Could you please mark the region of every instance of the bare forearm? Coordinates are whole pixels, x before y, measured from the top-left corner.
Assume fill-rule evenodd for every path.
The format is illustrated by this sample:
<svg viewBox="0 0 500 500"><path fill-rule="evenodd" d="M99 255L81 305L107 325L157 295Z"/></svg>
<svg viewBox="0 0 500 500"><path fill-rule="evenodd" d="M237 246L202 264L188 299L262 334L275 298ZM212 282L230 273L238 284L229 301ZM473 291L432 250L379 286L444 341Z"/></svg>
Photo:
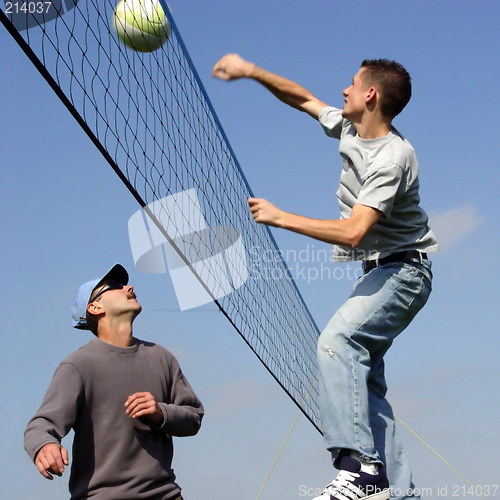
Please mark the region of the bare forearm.
<svg viewBox="0 0 500 500"><path fill-rule="evenodd" d="M250 62L248 79L250 77L261 84L283 102L301 111L305 111L305 106L310 102L316 99L314 95L308 90L299 84L286 78L263 69Z"/></svg>
<svg viewBox="0 0 500 500"><path fill-rule="evenodd" d="M325 242L343 246L358 247L365 236L381 217L381 213L373 208L356 204L351 211L351 217L347 219L314 219L283 211L263 199L250 198L248 203L255 222L285 229L317 239Z"/></svg>
<svg viewBox="0 0 500 500"><path fill-rule="evenodd" d="M245 60L236 54L228 54L221 59L214 67L212 75L226 81L242 78L249 78L259 82L283 102L301 111L306 112L316 119L318 118L319 112L326 104L318 100L310 91L293 81L266 70L258 66L251 62Z"/></svg>
<svg viewBox="0 0 500 500"><path fill-rule="evenodd" d="M292 231L318 240L337 245L352 247L357 247L361 242L365 234L363 228L352 223L351 219L329 219L325 220L309 218L291 213L283 212L278 227Z"/></svg>

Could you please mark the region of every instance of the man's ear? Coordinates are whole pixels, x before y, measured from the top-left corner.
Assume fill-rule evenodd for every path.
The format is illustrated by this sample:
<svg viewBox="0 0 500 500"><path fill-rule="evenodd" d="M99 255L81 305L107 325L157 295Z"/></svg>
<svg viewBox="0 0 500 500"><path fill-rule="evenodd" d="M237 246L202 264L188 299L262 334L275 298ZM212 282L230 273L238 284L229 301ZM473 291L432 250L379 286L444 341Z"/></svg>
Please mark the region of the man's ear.
<svg viewBox="0 0 500 500"><path fill-rule="evenodd" d="M370 103L374 103L376 100L377 96L377 92L376 88L372 86L373 87L368 88L365 95L365 99L367 104Z"/></svg>
<svg viewBox="0 0 500 500"><path fill-rule="evenodd" d="M87 312L95 316L100 316L98 315L104 314L104 307L102 303L95 301L96 302L92 302L87 305Z"/></svg>

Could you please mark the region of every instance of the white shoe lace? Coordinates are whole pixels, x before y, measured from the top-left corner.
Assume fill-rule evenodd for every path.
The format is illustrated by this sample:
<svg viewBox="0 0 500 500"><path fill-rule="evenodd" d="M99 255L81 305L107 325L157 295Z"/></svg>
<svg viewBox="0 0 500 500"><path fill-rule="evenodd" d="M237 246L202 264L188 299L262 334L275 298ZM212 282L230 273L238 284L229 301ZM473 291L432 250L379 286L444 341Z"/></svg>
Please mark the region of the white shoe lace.
<svg viewBox="0 0 500 500"><path fill-rule="evenodd" d="M321 496L327 498L330 496L334 497L339 500L358 500L363 498L366 496L363 491L352 483L352 481L361 476L357 473L341 470L333 481L326 487Z"/></svg>

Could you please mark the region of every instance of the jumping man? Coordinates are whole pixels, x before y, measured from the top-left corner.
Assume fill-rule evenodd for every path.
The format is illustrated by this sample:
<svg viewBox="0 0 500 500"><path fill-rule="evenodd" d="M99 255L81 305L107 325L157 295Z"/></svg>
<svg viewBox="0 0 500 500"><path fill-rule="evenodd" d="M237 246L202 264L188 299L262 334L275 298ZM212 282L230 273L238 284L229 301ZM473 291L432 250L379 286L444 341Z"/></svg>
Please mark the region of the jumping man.
<svg viewBox="0 0 500 500"><path fill-rule="evenodd" d="M350 86L343 91L344 105L342 109L328 106L299 84L265 70L235 54L228 54L214 66L213 76L227 81L248 77L260 83L282 101L318 120L327 135L340 141L339 150L343 164L337 196L340 207L340 219L314 219L283 211L264 199L249 198L250 211L256 222L296 232L335 245L334 260L338 262L362 261L364 275L356 282L351 295L330 321L320 336L317 346L321 423L325 444L339 473L319 498L325 500L366 499L376 500L416 498L410 470L396 433L393 412L385 397L387 390L384 373L384 356L394 340L409 324L426 302L431 291L432 272L427 253L439 250L436 240L428 225L427 216L420 206L418 168L415 152L409 143L391 124L411 98L411 77L399 63L383 59L363 61Z"/></svg>

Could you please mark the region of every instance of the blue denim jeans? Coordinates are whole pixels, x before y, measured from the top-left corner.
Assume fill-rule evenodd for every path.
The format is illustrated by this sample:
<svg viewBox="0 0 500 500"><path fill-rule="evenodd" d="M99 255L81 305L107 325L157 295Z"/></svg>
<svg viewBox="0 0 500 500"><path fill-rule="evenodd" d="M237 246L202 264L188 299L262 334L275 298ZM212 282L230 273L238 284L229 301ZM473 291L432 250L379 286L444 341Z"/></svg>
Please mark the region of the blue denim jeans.
<svg viewBox="0 0 500 500"><path fill-rule="evenodd" d="M384 356L394 340L409 324L426 302L431 291L432 281L431 263L427 260L392 263L377 267L361 277L354 286L351 296L332 318L318 340L319 396L322 429L327 449L331 452L334 463L341 449L355 450L365 462L385 464L393 499L420 498L412 494L411 472L396 434L394 417L391 407L385 398L387 390L384 373Z"/></svg>

